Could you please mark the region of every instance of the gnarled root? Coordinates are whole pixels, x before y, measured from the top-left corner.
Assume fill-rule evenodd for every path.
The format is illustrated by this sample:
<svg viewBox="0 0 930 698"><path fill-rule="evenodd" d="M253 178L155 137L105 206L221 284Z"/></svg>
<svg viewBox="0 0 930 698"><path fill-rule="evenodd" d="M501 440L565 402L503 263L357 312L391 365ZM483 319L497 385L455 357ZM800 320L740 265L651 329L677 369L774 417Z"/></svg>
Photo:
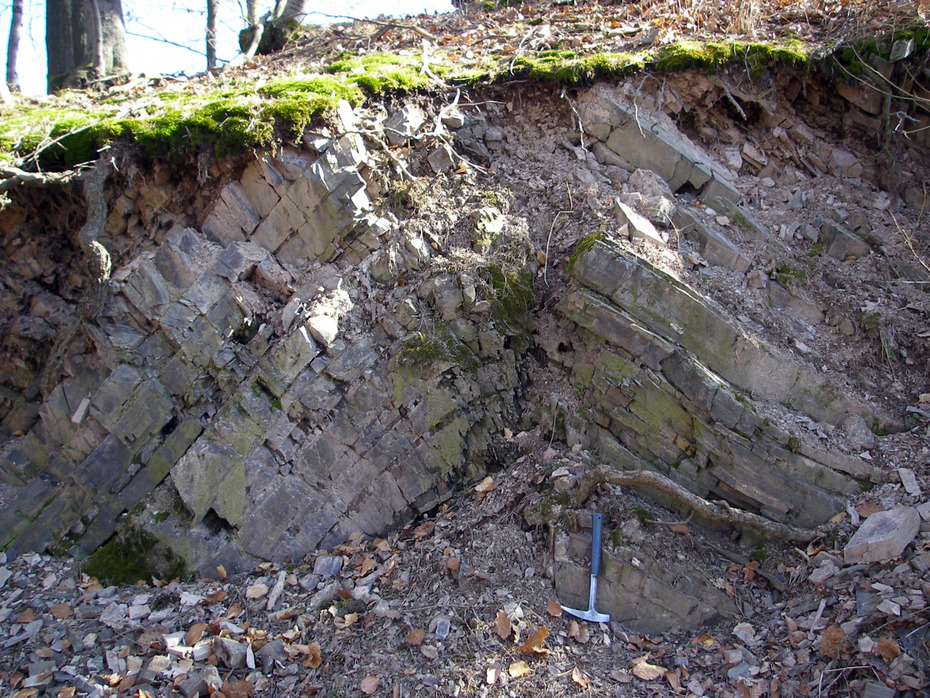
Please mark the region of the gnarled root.
<svg viewBox="0 0 930 698"><path fill-rule="evenodd" d="M582 480L577 489L579 504L589 497L598 486L605 483L622 486L648 488L659 492L688 507L700 517L710 521L731 525L737 528L750 531L765 538L780 540L796 543L806 543L814 539L815 532L785 524L774 522L756 514L735 509L724 502L710 502L692 493L670 479L658 473L646 470L620 471L599 466L587 474Z"/></svg>

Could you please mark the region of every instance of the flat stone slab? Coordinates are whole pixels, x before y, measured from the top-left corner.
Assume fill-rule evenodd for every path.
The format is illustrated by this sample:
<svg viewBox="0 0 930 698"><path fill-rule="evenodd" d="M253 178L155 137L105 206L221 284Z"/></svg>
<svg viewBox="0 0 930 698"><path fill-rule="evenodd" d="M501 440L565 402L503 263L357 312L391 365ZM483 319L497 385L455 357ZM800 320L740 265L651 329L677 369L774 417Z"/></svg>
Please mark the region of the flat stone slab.
<svg viewBox="0 0 930 698"><path fill-rule="evenodd" d="M863 523L849 541L844 549L844 560L847 565L859 563L885 562L897 559L918 533L920 522L920 517L915 507L901 507L873 514Z"/></svg>

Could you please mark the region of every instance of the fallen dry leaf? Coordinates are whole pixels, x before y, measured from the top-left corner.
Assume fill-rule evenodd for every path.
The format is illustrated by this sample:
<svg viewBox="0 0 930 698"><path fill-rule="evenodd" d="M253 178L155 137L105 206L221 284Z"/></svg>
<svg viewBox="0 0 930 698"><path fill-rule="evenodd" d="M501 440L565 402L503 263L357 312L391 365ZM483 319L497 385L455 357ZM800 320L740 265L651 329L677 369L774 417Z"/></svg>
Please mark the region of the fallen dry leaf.
<svg viewBox="0 0 930 698"><path fill-rule="evenodd" d="M633 673L636 677L646 681L654 681L665 674L667 668L648 663L645 657L634 661Z"/></svg>
<svg viewBox="0 0 930 698"><path fill-rule="evenodd" d="M210 605L224 601L226 597L226 591L221 589L212 593L202 600L201 604L205 606Z"/></svg>
<svg viewBox="0 0 930 698"><path fill-rule="evenodd" d="M335 626L340 629L344 629L349 627L358 621L359 617L359 613L346 613L342 618L337 617L334 622Z"/></svg>
<svg viewBox="0 0 930 698"><path fill-rule="evenodd" d="M541 654L547 654L551 651L546 648L543 645L550 632L548 628L544 626L530 636L524 644L517 648L517 652L529 652Z"/></svg>
<svg viewBox="0 0 930 698"><path fill-rule="evenodd" d="M71 606L65 603L59 603L54 605L49 609L54 618L59 619L64 619L70 617L73 613Z"/></svg>
<svg viewBox="0 0 930 698"><path fill-rule="evenodd" d="M429 537L433 532L435 528L435 523L427 521L424 521L414 532L413 536L415 540L420 540Z"/></svg>
<svg viewBox="0 0 930 698"><path fill-rule="evenodd" d="M584 690L588 689L590 685L590 678L575 665L572 672L572 679L574 683Z"/></svg>
<svg viewBox="0 0 930 698"><path fill-rule="evenodd" d="M609 676L614 680L620 683L628 684L632 682L633 678L627 671L620 669L615 669L610 672Z"/></svg>
<svg viewBox="0 0 930 698"><path fill-rule="evenodd" d="M698 645L707 650L713 648L716 643L716 641L713 637L706 633L703 633L696 637L693 642Z"/></svg>
<svg viewBox="0 0 930 698"><path fill-rule="evenodd" d="M125 693L134 686L135 682L139 675L137 672L126 676L119 681L116 687L117 693Z"/></svg>
<svg viewBox="0 0 930 698"><path fill-rule="evenodd" d="M70 687L65 687L60 690L55 698L73 698L76 692L76 688L72 686L68 686Z"/></svg>
<svg viewBox="0 0 930 698"><path fill-rule="evenodd" d="M22 624L29 623L36 620L35 612L30 608L28 608L20 614L13 622L16 624Z"/></svg>
<svg viewBox="0 0 930 698"><path fill-rule="evenodd" d="M438 650L435 646L431 645L424 645L419 648L422 654L429 659L433 660L437 659L438 655Z"/></svg>
<svg viewBox="0 0 930 698"><path fill-rule="evenodd" d="M222 693L228 698L249 698L252 694L254 690L254 685L250 682L246 680L237 680L233 681L228 681L224 682L221 688Z"/></svg>
<svg viewBox="0 0 930 698"><path fill-rule="evenodd" d="M449 557L446 561L445 565L447 569L454 573L458 572L460 568L460 559L456 557Z"/></svg>
<svg viewBox="0 0 930 698"><path fill-rule="evenodd" d="M217 569L216 570L218 575L221 580L225 580L227 576L226 570L225 570L224 566L220 565L215 568Z"/></svg>
<svg viewBox="0 0 930 698"><path fill-rule="evenodd" d="M360 690L367 695L371 695L376 692L380 683L380 679L374 675L368 675L361 680L360 685Z"/></svg>
<svg viewBox="0 0 930 698"><path fill-rule="evenodd" d="M49 647L43 647L36 650L35 653L39 658L43 659L47 659L52 658L55 654L54 650Z"/></svg>
<svg viewBox="0 0 930 698"><path fill-rule="evenodd" d="M891 662L902 654L900 647L897 642L889 638L881 638L876 645L873 651L881 657L886 663L890 664Z"/></svg>
<svg viewBox="0 0 930 698"><path fill-rule="evenodd" d="M426 632L419 628L413 628L408 634L405 639L406 643L412 646L420 646L423 642L426 636Z"/></svg>
<svg viewBox="0 0 930 698"><path fill-rule="evenodd" d="M522 660L518 660L518 661L511 663L508 668L508 672L511 678L518 678L530 673L531 669L526 662Z"/></svg>
<svg viewBox="0 0 930 698"><path fill-rule="evenodd" d="M551 616L557 618L562 616L563 610L561 606L556 599L552 599L547 606L546 613Z"/></svg>
<svg viewBox="0 0 930 698"><path fill-rule="evenodd" d="M502 670L502 666L497 661L487 668L486 673L486 684L493 686L501 676Z"/></svg>
<svg viewBox="0 0 930 698"><path fill-rule="evenodd" d="M477 485L474 487L476 493L485 494L495 489L497 485L491 476L487 476Z"/></svg>
<svg viewBox="0 0 930 698"><path fill-rule="evenodd" d="M359 575L365 576L375 569L376 569L378 565L374 558L366 554L362 558L359 564Z"/></svg>
<svg viewBox="0 0 930 698"><path fill-rule="evenodd" d="M568 635L580 644L584 644L588 642L590 635L588 628L586 624L580 624L575 621L572 621L569 629Z"/></svg>
<svg viewBox="0 0 930 698"><path fill-rule="evenodd" d="M190 628L187 633L185 639L185 643L187 646L192 647L198 643L202 638L207 628L207 623L197 623Z"/></svg>
<svg viewBox="0 0 930 698"><path fill-rule="evenodd" d="M502 640L506 640L510 635L512 631L512 626L509 617L505 611L499 610L497 613L493 626L494 631Z"/></svg>
<svg viewBox="0 0 930 698"><path fill-rule="evenodd" d="M884 509L879 503L869 500L856 507L856 511L863 519L868 517L875 513L883 511Z"/></svg>
<svg viewBox="0 0 930 698"><path fill-rule="evenodd" d="M37 689L33 688L29 688L20 690L13 694L12 694L11 698L30 698L38 693Z"/></svg>
<svg viewBox="0 0 930 698"><path fill-rule="evenodd" d="M316 668L320 667L322 662L321 657L321 646L317 641L307 646L307 656L303 663L304 668Z"/></svg>
<svg viewBox="0 0 930 698"><path fill-rule="evenodd" d="M680 680L678 676L675 672L671 671L666 671L664 675L666 680L674 691L677 693L681 689L681 685Z"/></svg>
<svg viewBox="0 0 930 698"><path fill-rule="evenodd" d="M269 590L268 586L263 583L257 583L247 587L245 594L246 598L252 600L262 598L268 594Z"/></svg>
<svg viewBox="0 0 930 698"><path fill-rule="evenodd" d="M834 658L843 652L847 645L846 635L842 628L837 625L831 625L824 630L821 635L821 642L819 652L822 656L829 658Z"/></svg>
<svg viewBox="0 0 930 698"><path fill-rule="evenodd" d="M242 606L240 602L236 601L229 608L226 615L229 619L233 619L237 617L241 614L243 610Z"/></svg>

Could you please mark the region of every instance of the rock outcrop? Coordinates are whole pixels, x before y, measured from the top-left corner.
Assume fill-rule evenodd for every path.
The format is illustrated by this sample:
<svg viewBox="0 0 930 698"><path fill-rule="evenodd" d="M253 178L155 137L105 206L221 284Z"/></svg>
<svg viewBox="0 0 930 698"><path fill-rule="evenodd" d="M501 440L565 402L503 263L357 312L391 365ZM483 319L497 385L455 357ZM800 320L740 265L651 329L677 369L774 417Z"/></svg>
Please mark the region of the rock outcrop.
<svg viewBox="0 0 930 698"><path fill-rule="evenodd" d="M81 553L95 550L123 526L140 526L198 571L246 569L257 559L293 560L343 541L355 530L374 537L430 511L518 450L513 434L540 425L616 468L656 470L702 498L719 499L777 522L813 529L829 519L879 474L865 459L829 450L783 426L791 420L858 431L858 439L899 428L899 420L807 361L802 341L789 353L677 269L716 269L737 279L775 311L797 318L797 327L827 323L851 330L770 270L769 258L787 251L788 235L820 244L825 257L837 263L871 254L875 242L864 215L768 231L739 190L736 171L748 166L761 175L774 165L755 146L729 150L724 164L658 112L629 106L629 86L597 85L577 95L578 144L561 140L590 208L561 260L542 229L533 231L532 212L514 211L495 194L486 194L468 217L447 205L446 218L409 223L398 217L413 182L472 176L468 156L486 163L513 155L515 136L483 115L431 116L408 104L376 119L340 105L337 135L307 131L302 143L256 155L222 188L201 222L161 219L151 221L151 241L137 246L116 242L133 206L117 199L107 224L111 243L122 245L101 312L62 331L38 320L54 300L44 299L23 334L54 342L44 399L11 401L4 424L25 433L8 443L0 471L16 497L0 513L0 546L14 553L66 545ZM702 622L724 609L699 582L683 590L650 559L628 570L624 555L606 558L618 615L652 613L661 627ZM571 384L573 409L527 401L541 367ZM864 174L839 151L830 162L845 178ZM787 138L799 160L809 155L801 125ZM648 588L661 599L662 611L628 601ZM537 307L537 292L558 274L559 291ZM375 155L360 130L385 151ZM548 330L534 335L535 321L544 320ZM801 192L787 202L807 205ZM149 192L155 209L166 202Z"/></svg>

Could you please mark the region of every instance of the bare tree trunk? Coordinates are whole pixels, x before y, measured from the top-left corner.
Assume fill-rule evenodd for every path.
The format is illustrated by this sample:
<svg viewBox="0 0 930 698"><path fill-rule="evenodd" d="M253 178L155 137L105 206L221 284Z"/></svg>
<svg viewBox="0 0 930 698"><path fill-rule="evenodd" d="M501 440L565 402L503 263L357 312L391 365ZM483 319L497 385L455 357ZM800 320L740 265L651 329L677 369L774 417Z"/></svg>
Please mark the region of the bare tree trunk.
<svg viewBox="0 0 930 698"><path fill-rule="evenodd" d="M101 12L97 0L88 0L86 7L87 14L85 16L86 46L89 54L90 64L96 76L101 77L107 75L105 60Z"/></svg>
<svg viewBox="0 0 930 698"><path fill-rule="evenodd" d="M216 67L216 0L207 0L206 48L207 70L210 70Z"/></svg>
<svg viewBox="0 0 930 698"><path fill-rule="evenodd" d="M301 21L305 15L306 0L287 0L287 1L280 19Z"/></svg>
<svg viewBox="0 0 930 698"><path fill-rule="evenodd" d="M96 79L130 74L125 37L121 0L46 0L46 41L48 61L48 87L50 93L66 87L82 87Z"/></svg>
<svg viewBox="0 0 930 698"><path fill-rule="evenodd" d="M247 18L246 17L249 28L254 28L258 23L258 11L257 0L246 0Z"/></svg>
<svg viewBox="0 0 930 698"><path fill-rule="evenodd" d="M71 0L46 0L46 43L48 64L47 83L49 94L61 88L68 74L76 65L72 31L73 27L72 6Z"/></svg>
<svg viewBox="0 0 930 698"><path fill-rule="evenodd" d="M121 0L96 0L100 14L104 62L104 76L127 76L130 72Z"/></svg>
<svg viewBox="0 0 930 698"><path fill-rule="evenodd" d="M17 58L23 15L23 0L13 0L12 7L12 11L11 24L8 45L6 82L11 89L18 89Z"/></svg>

